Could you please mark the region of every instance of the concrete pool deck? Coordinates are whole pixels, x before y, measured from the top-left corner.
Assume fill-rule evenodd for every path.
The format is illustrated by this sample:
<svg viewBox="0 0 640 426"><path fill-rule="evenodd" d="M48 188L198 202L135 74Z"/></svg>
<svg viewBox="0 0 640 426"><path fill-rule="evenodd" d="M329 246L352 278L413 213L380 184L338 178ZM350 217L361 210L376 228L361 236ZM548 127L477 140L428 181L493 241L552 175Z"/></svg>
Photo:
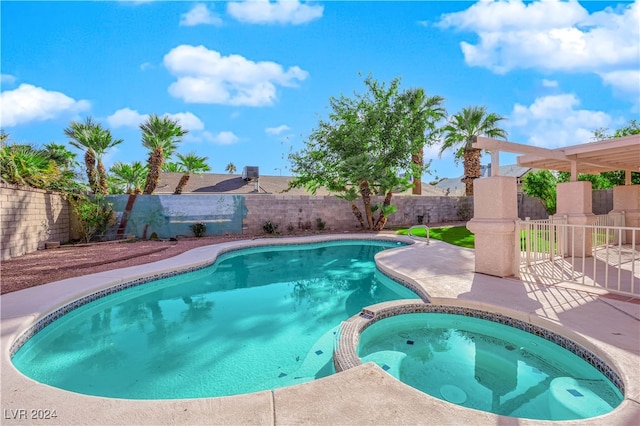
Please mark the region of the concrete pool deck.
<svg viewBox="0 0 640 426"><path fill-rule="evenodd" d="M291 387L231 397L156 401L123 400L88 396L65 391L38 383L22 375L11 365L9 349L13 341L36 320L61 305L104 288L142 277L199 265L213 259L221 250L263 244L305 242L310 238L284 238L278 239L241 241L198 248L167 260L60 281L3 295L1 299L1 424L220 424L230 425L311 424L539 424L545 422L498 416L457 406L422 393L398 381L373 364L366 364L323 379ZM625 401L610 414L589 420L566 422L574 424L640 425L640 304L623 301L561 285L550 287L513 279L503 279L473 273L474 251L432 240L430 246L421 242L378 254L376 260L381 269L420 286L434 303L463 302L482 309L500 312L517 311L537 323L561 334L574 333L590 343L596 354L606 360L621 376L625 384ZM341 238L354 239L353 235L313 237L313 241ZM46 410L55 410L56 418L45 420L36 417L46 414Z"/></svg>

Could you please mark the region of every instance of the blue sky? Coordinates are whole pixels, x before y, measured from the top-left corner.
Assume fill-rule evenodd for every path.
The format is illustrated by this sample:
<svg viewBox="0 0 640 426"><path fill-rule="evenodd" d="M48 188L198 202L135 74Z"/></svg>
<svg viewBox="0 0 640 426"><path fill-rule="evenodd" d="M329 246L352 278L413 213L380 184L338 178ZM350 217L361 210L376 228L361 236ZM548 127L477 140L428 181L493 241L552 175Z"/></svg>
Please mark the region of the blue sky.
<svg viewBox="0 0 640 426"><path fill-rule="evenodd" d="M1 126L15 142L67 143L63 130L72 121L91 116L125 141L105 157L105 165L147 159L138 127L148 114L171 115L190 131L177 151L207 156L213 171L221 173L230 161L241 171L244 165L259 166L262 175L289 175L287 153L298 150L321 118L326 118L329 97L364 91L363 78L369 73L380 82L402 77L402 88L423 87L429 95L444 96L450 115L469 105L482 105L508 119L504 122L510 141L553 148L587 142L595 128L615 129L640 116L640 6L639 2L509 1L300 2L284 1L216 2L164 1L44 2L1 1ZM462 165L455 165L450 152L438 158L436 146L425 151L435 177L454 177L462 174ZM515 163L513 155L501 154L501 164Z"/></svg>

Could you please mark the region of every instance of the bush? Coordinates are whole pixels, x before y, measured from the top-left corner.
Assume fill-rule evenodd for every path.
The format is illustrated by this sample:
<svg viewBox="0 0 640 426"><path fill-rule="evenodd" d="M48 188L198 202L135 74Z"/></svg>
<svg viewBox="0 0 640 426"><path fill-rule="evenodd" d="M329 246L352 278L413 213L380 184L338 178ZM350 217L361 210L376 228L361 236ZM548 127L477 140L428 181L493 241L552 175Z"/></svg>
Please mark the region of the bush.
<svg viewBox="0 0 640 426"><path fill-rule="evenodd" d="M115 215L110 203L106 202L103 195L95 195L91 197L74 195L69 198L70 204L77 216L78 220L76 229L82 242L89 242L94 236L104 234L109 225L115 224Z"/></svg>
<svg viewBox="0 0 640 426"><path fill-rule="evenodd" d="M202 222L198 222L191 225L190 224L190 228L194 236L198 238L203 237L206 235L206 224Z"/></svg>
<svg viewBox="0 0 640 426"><path fill-rule="evenodd" d="M265 233L270 234L277 234L278 225L269 220L263 224L263 229Z"/></svg>
<svg viewBox="0 0 640 426"><path fill-rule="evenodd" d="M321 231L325 229L326 223L321 219L323 218L316 218L316 226L317 230Z"/></svg>

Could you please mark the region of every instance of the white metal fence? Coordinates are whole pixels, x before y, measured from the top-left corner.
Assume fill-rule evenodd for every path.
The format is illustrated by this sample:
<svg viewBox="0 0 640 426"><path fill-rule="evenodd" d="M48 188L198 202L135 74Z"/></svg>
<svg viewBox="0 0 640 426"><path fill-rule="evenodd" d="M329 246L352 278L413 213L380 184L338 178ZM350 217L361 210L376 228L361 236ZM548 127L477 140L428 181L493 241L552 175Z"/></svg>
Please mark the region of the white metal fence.
<svg viewBox="0 0 640 426"><path fill-rule="evenodd" d="M598 215L593 225L569 225L566 217L534 221L530 220L520 221L516 235L516 268L515 275L524 279L529 279L546 284L565 282L601 288L614 293L636 296L640 295L640 228L624 227L624 213L620 214Z"/></svg>

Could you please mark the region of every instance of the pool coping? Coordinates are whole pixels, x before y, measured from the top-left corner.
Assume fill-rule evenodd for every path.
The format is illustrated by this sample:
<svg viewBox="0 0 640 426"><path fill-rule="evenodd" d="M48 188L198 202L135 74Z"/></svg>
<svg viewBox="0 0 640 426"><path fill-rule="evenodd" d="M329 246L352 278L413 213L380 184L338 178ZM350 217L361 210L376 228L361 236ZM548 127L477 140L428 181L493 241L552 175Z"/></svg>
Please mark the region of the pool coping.
<svg viewBox="0 0 640 426"><path fill-rule="evenodd" d="M2 296L2 338L2 408L4 414L21 414L21 410L44 408L58 409L59 417L48 424L213 424L289 424L346 423L355 424L388 423L403 424L438 423L442 424L514 422L513 418L503 417L455 406L433 398L395 380L374 364L366 364L320 380L275 390L228 397L185 400L144 401L91 397L61 390L35 382L16 371L10 360L10 348L17 337L39 319L63 305L108 287L156 274L170 273L177 268L186 269L214 261L221 254L233 249L270 245L309 243L346 239L379 239L415 243L410 247L388 250L375 257L380 270L421 288L433 303L448 303L447 294L438 294L424 282L415 268L395 265L398 256L409 262L419 258L423 268L433 271L443 266L423 262L424 254L444 251L453 261L450 266L455 267L445 278L461 283L474 276L467 251L432 240L430 246L407 238L379 234L337 235L237 241L198 248L167 260L60 281ZM631 423L640 417L638 382L640 375L636 370L628 374L631 363L638 365L640 350L634 350L629 360L618 358L613 354L615 368L622 373L627 388L623 404L608 415L580 423L600 422ZM6 424L28 424L43 423L38 419L5 417ZM481 301L479 305L499 312L506 308ZM521 314L536 323L536 315L526 311ZM465 265L461 272L455 256L460 256ZM601 343L579 333L595 346ZM518 419L519 424L532 423L522 419ZM389 398L389 389L393 389L393 398ZM409 256L407 249L417 250ZM610 313L615 307L604 307ZM389 252L404 251L393 256ZM498 278L485 277L492 282Z"/></svg>

